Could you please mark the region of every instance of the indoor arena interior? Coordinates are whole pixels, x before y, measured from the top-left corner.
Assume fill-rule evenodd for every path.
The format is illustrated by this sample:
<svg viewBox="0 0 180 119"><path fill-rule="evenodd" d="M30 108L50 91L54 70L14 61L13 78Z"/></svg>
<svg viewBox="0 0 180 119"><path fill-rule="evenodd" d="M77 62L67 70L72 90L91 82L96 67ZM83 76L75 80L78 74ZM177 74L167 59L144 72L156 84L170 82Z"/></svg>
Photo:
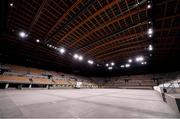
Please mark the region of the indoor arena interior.
<svg viewBox="0 0 180 119"><path fill-rule="evenodd" d="M57 118L74 119L147 119L180 119L180 0L0 0L0 119L12 118L21 119L44 119L49 118L53 119Z"/></svg>

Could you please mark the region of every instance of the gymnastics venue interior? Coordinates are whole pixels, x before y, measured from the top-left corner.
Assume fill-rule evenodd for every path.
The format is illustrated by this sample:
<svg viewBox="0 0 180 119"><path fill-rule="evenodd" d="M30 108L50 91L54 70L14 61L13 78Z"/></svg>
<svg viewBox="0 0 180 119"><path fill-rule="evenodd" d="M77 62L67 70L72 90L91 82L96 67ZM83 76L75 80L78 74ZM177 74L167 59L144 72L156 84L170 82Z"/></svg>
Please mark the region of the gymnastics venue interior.
<svg viewBox="0 0 180 119"><path fill-rule="evenodd" d="M180 19L180 0L0 0L0 118L103 118L180 118Z"/></svg>

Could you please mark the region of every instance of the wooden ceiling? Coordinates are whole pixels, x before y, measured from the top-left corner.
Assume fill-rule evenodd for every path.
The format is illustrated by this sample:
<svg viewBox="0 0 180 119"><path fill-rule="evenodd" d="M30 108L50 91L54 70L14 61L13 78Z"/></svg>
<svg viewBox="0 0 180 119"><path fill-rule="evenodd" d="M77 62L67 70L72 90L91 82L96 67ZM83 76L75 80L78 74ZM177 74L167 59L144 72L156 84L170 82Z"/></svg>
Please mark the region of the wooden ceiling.
<svg viewBox="0 0 180 119"><path fill-rule="evenodd" d="M32 60L35 59L40 62L45 62L57 64L59 67L64 66L72 70L73 66L80 65L82 66L78 68L84 68L88 70L88 66L84 66L86 61L83 63L74 63L72 56L75 53L82 54L85 60L92 59L97 65L103 65L108 62L112 61L119 65L127 61L127 59L132 58L138 55L144 55L149 62L154 62L154 64L161 63L165 59L176 59L180 54L180 6L180 0L9 0L8 2L4 2L7 7L7 15L4 29L1 35L1 52L7 52L11 54L17 54L21 56L27 57ZM56 49L46 46L49 44L55 47L63 47L66 49L66 53L62 56ZM19 38L18 33L21 31L25 31L28 35L28 37L24 39ZM153 36L149 39L147 32L148 28L153 28L154 32ZM154 49L152 52L148 51L149 44L152 44ZM36 43L36 39L40 39L40 43ZM151 4L151 9L146 7ZM13 2L13 6L9 5Z"/></svg>

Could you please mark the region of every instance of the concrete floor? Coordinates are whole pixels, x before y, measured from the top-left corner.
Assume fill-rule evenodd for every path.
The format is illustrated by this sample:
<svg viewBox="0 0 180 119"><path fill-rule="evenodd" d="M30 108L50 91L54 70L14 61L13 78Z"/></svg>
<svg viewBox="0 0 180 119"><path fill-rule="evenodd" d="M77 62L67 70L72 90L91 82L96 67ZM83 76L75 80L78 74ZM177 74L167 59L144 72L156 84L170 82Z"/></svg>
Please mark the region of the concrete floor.
<svg viewBox="0 0 180 119"><path fill-rule="evenodd" d="M180 117L179 113L175 113L166 103L165 104L156 92L152 90L141 90L119 89L58 89L54 90L0 90L0 118L6 117L9 118L50 118L54 118L58 117L65 118L132 118L130 117L139 118L176 118Z"/></svg>

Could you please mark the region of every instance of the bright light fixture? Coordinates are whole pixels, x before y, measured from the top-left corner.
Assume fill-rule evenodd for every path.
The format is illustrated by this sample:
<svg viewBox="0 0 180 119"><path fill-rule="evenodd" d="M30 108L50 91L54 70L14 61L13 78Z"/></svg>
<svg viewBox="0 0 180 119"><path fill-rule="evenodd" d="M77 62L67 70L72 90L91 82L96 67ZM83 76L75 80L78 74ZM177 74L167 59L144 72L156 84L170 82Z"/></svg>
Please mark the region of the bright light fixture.
<svg viewBox="0 0 180 119"><path fill-rule="evenodd" d="M149 10L151 7L150 3L147 7Z"/></svg>
<svg viewBox="0 0 180 119"><path fill-rule="evenodd" d="M125 64L126 69L127 68L131 66L130 64Z"/></svg>
<svg viewBox="0 0 180 119"><path fill-rule="evenodd" d="M11 8L13 5L13 3L10 3Z"/></svg>
<svg viewBox="0 0 180 119"><path fill-rule="evenodd" d="M140 58L139 56L139 60L142 61L145 59L141 56Z"/></svg>
<svg viewBox="0 0 180 119"><path fill-rule="evenodd" d="M132 59L129 59L128 62L131 63L132 61Z"/></svg>
<svg viewBox="0 0 180 119"><path fill-rule="evenodd" d="M137 2L136 6L137 6L141 3Z"/></svg>
<svg viewBox="0 0 180 119"><path fill-rule="evenodd" d="M76 54L73 55L74 59L77 59L81 61L83 60L83 56Z"/></svg>
<svg viewBox="0 0 180 119"><path fill-rule="evenodd" d="M106 67L110 66L108 65L110 64L106 63Z"/></svg>
<svg viewBox="0 0 180 119"><path fill-rule="evenodd" d="M153 29L151 28L148 29L148 34L151 35L153 34Z"/></svg>
<svg viewBox="0 0 180 119"><path fill-rule="evenodd" d="M109 70L112 70L114 68L112 67L108 67Z"/></svg>
<svg viewBox="0 0 180 119"><path fill-rule="evenodd" d="M143 61L144 60L143 56L138 56L137 58L136 56L136 61L139 62Z"/></svg>
<svg viewBox="0 0 180 119"><path fill-rule="evenodd" d="M78 54L74 54L73 58L74 57L76 59L80 58L79 57L79 55Z"/></svg>
<svg viewBox="0 0 180 119"><path fill-rule="evenodd" d="M113 62L111 62L111 66L114 66L116 64Z"/></svg>
<svg viewBox="0 0 180 119"><path fill-rule="evenodd" d="M84 57L80 56L77 58L81 61L84 59L82 58Z"/></svg>
<svg viewBox="0 0 180 119"><path fill-rule="evenodd" d="M19 36L22 38L24 38L28 36L25 32L21 31L20 33L19 31Z"/></svg>
<svg viewBox="0 0 180 119"><path fill-rule="evenodd" d="M147 64L146 60L145 62L141 62L142 66L143 65Z"/></svg>
<svg viewBox="0 0 180 119"><path fill-rule="evenodd" d="M150 44L148 48L149 51L152 51L153 49L152 45Z"/></svg>
<svg viewBox="0 0 180 119"><path fill-rule="evenodd" d="M36 42L39 43L41 41L38 39L36 39Z"/></svg>
<svg viewBox="0 0 180 119"><path fill-rule="evenodd" d="M122 65L119 67L123 68L126 66Z"/></svg>
<svg viewBox="0 0 180 119"><path fill-rule="evenodd" d="M65 53L65 49L64 48L60 48L59 51L62 55L63 54ZM55 48L56 48L56 47L55 46Z"/></svg>
<svg viewBox="0 0 180 119"><path fill-rule="evenodd" d="M90 64L91 64L95 63L91 60L88 60L89 65Z"/></svg>

